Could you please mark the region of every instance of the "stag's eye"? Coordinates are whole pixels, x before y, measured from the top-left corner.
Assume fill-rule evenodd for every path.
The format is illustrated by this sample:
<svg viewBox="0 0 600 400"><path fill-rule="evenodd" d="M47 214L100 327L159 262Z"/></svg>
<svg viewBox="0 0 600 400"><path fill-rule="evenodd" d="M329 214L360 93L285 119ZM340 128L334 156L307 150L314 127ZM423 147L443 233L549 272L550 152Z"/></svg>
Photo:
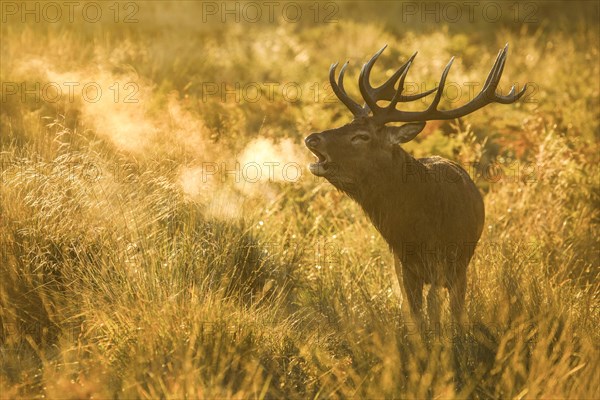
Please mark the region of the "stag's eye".
<svg viewBox="0 0 600 400"><path fill-rule="evenodd" d="M354 135L351 140L353 144L354 143L367 142L371 140L371 136L367 134L363 133L358 134Z"/></svg>

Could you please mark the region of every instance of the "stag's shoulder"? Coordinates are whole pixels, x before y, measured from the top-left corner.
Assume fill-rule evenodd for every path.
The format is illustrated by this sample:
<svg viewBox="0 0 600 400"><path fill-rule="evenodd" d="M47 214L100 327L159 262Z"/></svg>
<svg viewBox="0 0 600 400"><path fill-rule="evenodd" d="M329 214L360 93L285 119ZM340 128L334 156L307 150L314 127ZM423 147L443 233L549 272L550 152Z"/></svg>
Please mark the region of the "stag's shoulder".
<svg viewBox="0 0 600 400"><path fill-rule="evenodd" d="M429 156L431 157L419 158L418 161L429 169L434 168L457 168L462 171L465 171L459 164L455 162L439 156Z"/></svg>
<svg viewBox="0 0 600 400"><path fill-rule="evenodd" d="M439 156L430 156L432 157L420 158L418 160L432 175L437 176L441 174L447 178L454 178L466 181L467 182L471 181L470 177L466 170L458 163Z"/></svg>

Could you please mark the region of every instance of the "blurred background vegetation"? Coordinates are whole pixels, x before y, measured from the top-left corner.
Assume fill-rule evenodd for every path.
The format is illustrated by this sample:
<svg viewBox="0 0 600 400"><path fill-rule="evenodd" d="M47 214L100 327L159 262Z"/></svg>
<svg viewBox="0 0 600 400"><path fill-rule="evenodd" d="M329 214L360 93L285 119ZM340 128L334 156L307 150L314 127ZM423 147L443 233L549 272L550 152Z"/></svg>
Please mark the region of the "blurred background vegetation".
<svg viewBox="0 0 600 400"><path fill-rule="evenodd" d="M453 398L599 398L598 373L600 179L598 142L600 135L599 7L593 1L430 3L404 2L139 2L79 3L2 1L1 73L2 95L0 117L0 397L94 398ZM434 87L449 57L457 56L448 79L458 92L447 91L440 107L454 107L469 100L469 85L481 83L505 42L511 45L500 89L530 84L524 99L513 105L491 105L457 121L433 121L406 149L416 156L440 155L459 162L473 175L486 200L486 228L469 270L467 325L457 332L449 323L420 335L402 309L402 299L387 246L354 203L303 167L313 159L302 143L306 134L350 121L349 112L333 96L326 80L331 62L350 60L345 89L358 100L357 76L362 63L385 44L389 45L373 71L373 81L381 81L418 49L419 53L407 80L417 90Z"/></svg>

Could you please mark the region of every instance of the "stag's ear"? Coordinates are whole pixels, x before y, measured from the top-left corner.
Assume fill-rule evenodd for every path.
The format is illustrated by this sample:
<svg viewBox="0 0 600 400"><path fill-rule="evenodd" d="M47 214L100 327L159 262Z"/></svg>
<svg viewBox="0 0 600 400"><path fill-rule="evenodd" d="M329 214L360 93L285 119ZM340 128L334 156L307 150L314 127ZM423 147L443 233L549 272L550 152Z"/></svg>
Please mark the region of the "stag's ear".
<svg viewBox="0 0 600 400"><path fill-rule="evenodd" d="M392 144L397 144L404 143L408 142L412 140L422 131L426 124L425 122L418 122L416 123L408 123L401 126L386 126L385 129L388 136L389 140Z"/></svg>

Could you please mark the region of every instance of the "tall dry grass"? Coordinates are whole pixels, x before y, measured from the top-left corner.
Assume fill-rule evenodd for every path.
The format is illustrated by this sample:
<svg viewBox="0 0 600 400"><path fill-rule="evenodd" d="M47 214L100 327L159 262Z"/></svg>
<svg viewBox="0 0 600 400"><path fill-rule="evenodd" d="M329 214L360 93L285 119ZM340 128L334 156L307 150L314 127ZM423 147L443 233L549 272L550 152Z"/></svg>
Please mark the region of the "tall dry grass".
<svg viewBox="0 0 600 400"><path fill-rule="evenodd" d="M0 305L0 393L3 398L454 398L598 398L599 250L600 196L598 162L599 81L597 5L538 4L538 23L515 25L507 18L494 25L478 19L472 24L397 24L398 5L343 4L338 23L198 24L199 4L140 3L139 23L2 24L0 174ZM422 333L405 313L388 248L355 204L324 182L295 167L312 159L300 141L307 133L348 121L348 113L338 102L330 102L324 83L330 62L351 58L347 90L357 97L355 82L361 62L386 42L391 50L373 73L377 80L418 48L413 80L432 86L451 55L458 55L450 76L458 82L478 81L485 76L496 52L508 41L511 47L503 82L534 82L528 100L512 106L491 105L460 121L433 124L407 149L417 156L439 154L467 165L486 198L486 228L469 270L466 325L453 326L447 314L441 326L427 326ZM53 102L12 93L11 82L35 87L35 83L96 82L105 90L98 102L87 101L82 93ZM295 83L303 93L294 103L279 89L255 102L243 96L206 95L207 83L247 86L266 82ZM257 162L263 175L255 180L241 170ZM126 84L134 83L136 103L124 102L133 89ZM109 87L116 83L121 91L116 101Z"/></svg>

